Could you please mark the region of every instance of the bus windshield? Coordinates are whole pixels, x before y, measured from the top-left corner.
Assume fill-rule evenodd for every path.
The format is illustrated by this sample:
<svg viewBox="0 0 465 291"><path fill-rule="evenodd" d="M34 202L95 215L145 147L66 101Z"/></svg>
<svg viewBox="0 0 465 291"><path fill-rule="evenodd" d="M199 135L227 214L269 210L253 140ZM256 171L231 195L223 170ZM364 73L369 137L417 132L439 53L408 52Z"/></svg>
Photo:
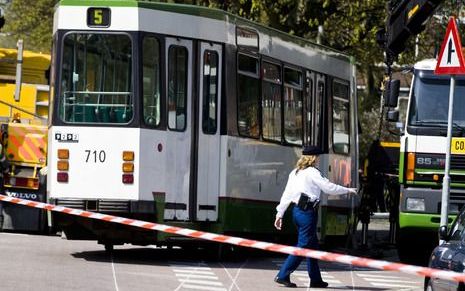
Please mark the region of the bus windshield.
<svg viewBox="0 0 465 291"><path fill-rule="evenodd" d="M129 35L123 34L70 33L65 35L63 43L63 54L61 76L61 91L59 111L60 118L65 122L72 123L127 123L133 118L134 104L132 78L132 47Z"/></svg>
<svg viewBox="0 0 465 291"><path fill-rule="evenodd" d="M450 86L450 76L439 76L435 75L431 72L419 71L416 74L412 93L408 124L412 126L425 127L447 127L448 117L449 96ZM453 121L455 125L461 127L465 126L465 80L457 78L454 97L453 112Z"/></svg>

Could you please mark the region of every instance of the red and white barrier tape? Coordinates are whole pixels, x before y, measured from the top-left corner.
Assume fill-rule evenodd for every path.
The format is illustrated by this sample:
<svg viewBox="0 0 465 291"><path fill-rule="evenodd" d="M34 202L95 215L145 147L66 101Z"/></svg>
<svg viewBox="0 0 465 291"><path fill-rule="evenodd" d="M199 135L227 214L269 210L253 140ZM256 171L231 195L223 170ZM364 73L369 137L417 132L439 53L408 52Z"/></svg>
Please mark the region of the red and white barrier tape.
<svg viewBox="0 0 465 291"><path fill-rule="evenodd" d="M428 277L445 279L450 281L465 282L465 274L455 272L404 264L340 254L301 248L241 238L182 228L138 220L91 212L59 206L1 195L0 196L0 201L3 201L26 206L78 216L87 218L100 220L152 230L160 231L189 237L222 243L226 243L246 247L299 256L334 262L362 267L366 267L389 271L394 271Z"/></svg>

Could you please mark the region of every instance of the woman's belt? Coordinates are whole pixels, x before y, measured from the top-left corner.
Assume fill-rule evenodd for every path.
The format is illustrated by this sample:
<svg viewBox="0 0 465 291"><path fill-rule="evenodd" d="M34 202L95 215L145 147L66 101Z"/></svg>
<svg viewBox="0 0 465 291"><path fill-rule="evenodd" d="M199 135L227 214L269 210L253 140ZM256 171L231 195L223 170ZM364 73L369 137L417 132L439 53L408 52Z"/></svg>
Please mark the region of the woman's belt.
<svg viewBox="0 0 465 291"><path fill-rule="evenodd" d="M302 210L305 211L317 208L320 202L320 200L318 199L313 200L315 201L311 201L310 197L307 195L303 193L301 193L299 200L297 204L297 207Z"/></svg>

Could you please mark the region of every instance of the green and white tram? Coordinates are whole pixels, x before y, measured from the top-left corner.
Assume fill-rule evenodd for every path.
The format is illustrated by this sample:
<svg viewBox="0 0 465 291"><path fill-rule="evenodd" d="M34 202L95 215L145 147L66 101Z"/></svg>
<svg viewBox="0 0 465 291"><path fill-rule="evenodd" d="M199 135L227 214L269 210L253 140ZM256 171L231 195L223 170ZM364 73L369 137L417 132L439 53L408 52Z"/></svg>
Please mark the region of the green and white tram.
<svg viewBox="0 0 465 291"><path fill-rule="evenodd" d="M194 6L134 1L111 1L63 0L57 5L54 20L51 119L49 138L49 153L48 196L53 204L186 227L271 240L279 234L273 227L275 209L286 183L288 174L300 155L302 144L314 144L324 149L319 168L330 180L351 187L358 186L357 101L355 91L355 65L351 58L339 52L246 20L220 10ZM53 225L63 229L68 239L95 239L107 245L126 243L141 244L167 244L178 239L162 233L150 232L59 214L52 214ZM322 206L319 230L322 238L329 235L346 235L354 204L349 196L325 197Z"/></svg>

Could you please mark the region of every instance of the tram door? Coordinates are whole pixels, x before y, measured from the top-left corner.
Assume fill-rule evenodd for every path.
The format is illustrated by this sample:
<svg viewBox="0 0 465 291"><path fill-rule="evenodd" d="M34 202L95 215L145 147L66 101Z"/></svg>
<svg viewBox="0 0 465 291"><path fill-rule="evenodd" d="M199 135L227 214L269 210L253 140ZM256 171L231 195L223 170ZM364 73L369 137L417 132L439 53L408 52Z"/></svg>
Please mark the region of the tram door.
<svg viewBox="0 0 465 291"><path fill-rule="evenodd" d="M189 203L191 160L192 124L191 120L192 114L192 52L193 50L192 41L178 38L166 38L166 67L167 115L168 119L166 141L166 185L165 208L164 218L168 220L190 220L189 211L190 207Z"/></svg>
<svg viewBox="0 0 465 291"><path fill-rule="evenodd" d="M220 192L220 110L221 79L222 46L204 42L200 44L199 87L199 109L198 136L197 201L197 210L196 217L198 221L216 221L218 217L218 200Z"/></svg>

